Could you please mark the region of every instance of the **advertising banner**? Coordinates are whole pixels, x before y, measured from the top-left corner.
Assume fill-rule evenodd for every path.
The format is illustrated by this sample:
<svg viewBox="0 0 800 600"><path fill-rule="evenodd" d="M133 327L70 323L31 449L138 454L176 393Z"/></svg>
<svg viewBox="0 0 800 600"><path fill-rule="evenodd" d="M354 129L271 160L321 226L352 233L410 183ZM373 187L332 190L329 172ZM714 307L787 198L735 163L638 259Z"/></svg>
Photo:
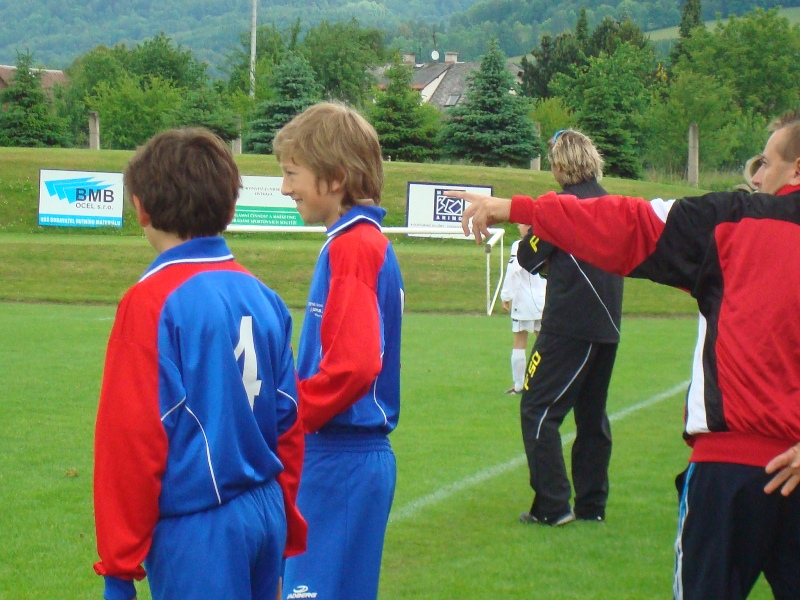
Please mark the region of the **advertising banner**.
<svg viewBox="0 0 800 600"><path fill-rule="evenodd" d="M295 202L291 198L280 193L282 177L250 176L242 176L243 187L237 201L234 218L232 225L304 226L296 207Z"/></svg>
<svg viewBox="0 0 800 600"><path fill-rule="evenodd" d="M41 169L39 185L39 206L38 225L43 226L86 227L122 227L123 205L123 174L117 173L51 170Z"/></svg>
<svg viewBox="0 0 800 600"><path fill-rule="evenodd" d="M421 237L436 237L449 238L455 236L465 239L461 227L461 216L464 209L465 201L459 198L450 198L443 195L446 190L461 190L486 195L492 195L493 190L492 186L479 186L467 184L434 183L426 182L408 182L407 199L406 226L413 227L436 229L453 227L453 233L409 234Z"/></svg>

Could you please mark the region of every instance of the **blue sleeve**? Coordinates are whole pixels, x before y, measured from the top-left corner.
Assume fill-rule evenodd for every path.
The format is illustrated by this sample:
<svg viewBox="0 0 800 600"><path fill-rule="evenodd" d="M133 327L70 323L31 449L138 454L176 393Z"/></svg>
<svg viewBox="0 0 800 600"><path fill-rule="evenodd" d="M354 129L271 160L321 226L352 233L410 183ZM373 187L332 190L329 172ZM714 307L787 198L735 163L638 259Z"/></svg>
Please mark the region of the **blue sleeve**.
<svg viewBox="0 0 800 600"><path fill-rule="evenodd" d="M103 598L106 600L130 600L136 597L136 590L132 580L125 580L111 576L104 576L105 584Z"/></svg>

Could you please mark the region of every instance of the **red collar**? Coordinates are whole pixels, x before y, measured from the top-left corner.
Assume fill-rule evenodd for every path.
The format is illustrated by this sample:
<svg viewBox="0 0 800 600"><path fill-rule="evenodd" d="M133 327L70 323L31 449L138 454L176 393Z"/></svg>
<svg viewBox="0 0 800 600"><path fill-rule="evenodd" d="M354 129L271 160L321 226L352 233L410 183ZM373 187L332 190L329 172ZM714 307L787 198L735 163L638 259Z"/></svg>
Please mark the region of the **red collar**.
<svg viewBox="0 0 800 600"><path fill-rule="evenodd" d="M800 191L800 185L786 185L775 194L779 196L789 194Z"/></svg>

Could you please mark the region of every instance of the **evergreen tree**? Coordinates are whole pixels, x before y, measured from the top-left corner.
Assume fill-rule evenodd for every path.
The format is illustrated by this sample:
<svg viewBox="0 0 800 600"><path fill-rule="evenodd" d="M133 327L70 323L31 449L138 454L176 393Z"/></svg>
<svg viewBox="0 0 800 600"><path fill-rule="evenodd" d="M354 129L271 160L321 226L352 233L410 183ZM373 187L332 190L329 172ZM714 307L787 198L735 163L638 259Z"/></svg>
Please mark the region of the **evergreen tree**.
<svg viewBox="0 0 800 600"><path fill-rule="evenodd" d="M687 54L685 43L691 36L692 32L697 28L703 26L702 15L701 0L684 0L681 10L681 18L679 26L679 37L670 54L670 60L673 65L677 64L680 58Z"/></svg>
<svg viewBox="0 0 800 600"><path fill-rule="evenodd" d="M620 20L609 17L604 18L593 31L589 32L587 15L585 9L581 9L574 32L564 32L553 38L546 34L542 36L540 46L530 51L536 61L532 62L523 57L521 63L522 73L522 94L534 98L549 98L553 96L550 84L556 74L571 75L586 68L588 58L601 56L602 52L611 56L622 43L628 43L640 49L648 47L649 41L639 27L630 19L626 17Z"/></svg>
<svg viewBox="0 0 800 600"><path fill-rule="evenodd" d="M482 57L480 70L469 77L465 103L452 109L441 133L440 140L443 153L448 156L490 166L510 165L527 167L531 158L538 154L538 137L533 124L527 114L529 107L528 101L512 91L516 91L513 78L507 66L505 54L499 48L496 38L492 38L487 53Z"/></svg>
<svg viewBox="0 0 800 600"><path fill-rule="evenodd" d="M394 65L384 73L390 82L386 90L378 95L373 106L368 109L367 115L378 134L383 154L397 160L419 162L433 158L436 152L435 140L438 130L427 126L427 120L419 92L411 88L412 70L406 65Z"/></svg>
<svg viewBox="0 0 800 600"><path fill-rule="evenodd" d="M7 89L0 93L0 146L29 147L45 147L66 146L66 122L55 114L47 97L41 87L41 73L33 68L33 57L31 53L17 54L17 70L14 78Z"/></svg>
<svg viewBox="0 0 800 600"><path fill-rule="evenodd" d="M590 33L589 32L588 19L587 12L585 7L581 7L578 20L577 20L575 28L575 37L580 47L585 47L588 41Z"/></svg>
<svg viewBox="0 0 800 600"><path fill-rule="evenodd" d="M321 92L308 61L298 52L289 52L282 61L273 71L270 81L274 96L258 105L254 111L255 119L250 123L249 132L245 139L245 145L248 152L271 155L273 139L278 130L291 120L295 116L319 100L321 96Z"/></svg>
<svg viewBox="0 0 800 600"><path fill-rule="evenodd" d="M522 73L522 95L533 98L551 98L552 94L549 88L550 81L556 73L569 73L574 69L579 68L585 64L585 57L576 35L571 32L564 32L553 38L548 34L543 35L539 46L531 51L534 61L528 61L525 56L521 61Z"/></svg>

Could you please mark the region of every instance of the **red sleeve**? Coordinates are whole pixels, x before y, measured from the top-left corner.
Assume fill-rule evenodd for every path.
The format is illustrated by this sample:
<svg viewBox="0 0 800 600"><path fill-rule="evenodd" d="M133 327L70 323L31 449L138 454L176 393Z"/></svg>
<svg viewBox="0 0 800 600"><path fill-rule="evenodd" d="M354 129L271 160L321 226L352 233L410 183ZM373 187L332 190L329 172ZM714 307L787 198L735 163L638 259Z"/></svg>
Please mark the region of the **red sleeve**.
<svg viewBox="0 0 800 600"><path fill-rule="evenodd" d="M98 553L101 560L94 565L96 573L126 580L145 578L142 564L150 548L153 531L159 516L158 500L167 456L167 437L161 424L158 397L157 323L147 316L148 310L135 304L130 293L121 301L108 345L95 432L94 501Z"/></svg>
<svg viewBox="0 0 800 600"><path fill-rule="evenodd" d="M296 501L304 456L304 438L302 414L298 404L298 414L293 426L278 437L278 457L284 467L282 472L278 475L277 480L283 492L285 510L287 522L287 538L284 553L285 558L301 554L306 550L308 526L296 505Z"/></svg>
<svg viewBox="0 0 800 600"><path fill-rule="evenodd" d="M376 290L378 274L382 266L388 241L370 225L361 225L331 241L329 252L331 275L329 292L321 323L321 340L323 356L317 373L308 379L299 382L299 394L303 407L305 433L312 433L318 430L332 418L356 403L367 391L382 369L380 320ZM383 242L383 249L376 243L375 234Z"/></svg>
<svg viewBox="0 0 800 600"><path fill-rule="evenodd" d="M550 192L535 200L526 196L513 196L510 217L511 222L531 224L535 235L555 245L563 250L604 270L621 275L627 275L655 251L656 244L664 229L664 219L656 213L651 203L639 198L611 196L582 200L570 195L560 195Z"/></svg>

